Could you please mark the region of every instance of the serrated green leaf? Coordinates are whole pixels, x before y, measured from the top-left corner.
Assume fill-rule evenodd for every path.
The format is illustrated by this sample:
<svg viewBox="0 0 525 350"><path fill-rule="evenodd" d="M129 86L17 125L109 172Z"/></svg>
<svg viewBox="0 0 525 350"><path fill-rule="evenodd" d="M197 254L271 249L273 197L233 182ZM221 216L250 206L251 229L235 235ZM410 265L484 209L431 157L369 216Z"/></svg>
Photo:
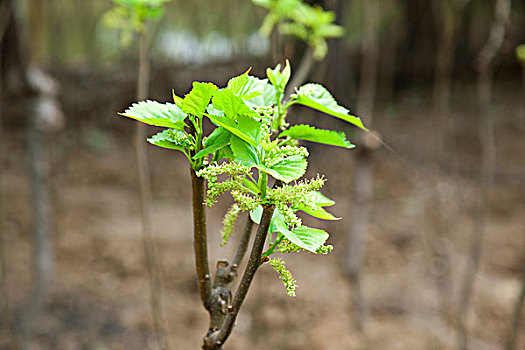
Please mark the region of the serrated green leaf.
<svg viewBox="0 0 525 350"><path fill-rule="evenodd" d="M124 113L119 113L119 115L137 120L150 125L172 128L178 130L182 130L187 125L184 121L186 115L180 108L173 104L169 103L162 104L155 101L147 100L132 104Z"/></svg>
<svg viewBox="0 0 525 350"><path fill-rule="evenodd" d="M309 83L301 86L296 94L292 95L291 101L317 110L350 123L366 131L369 131L363 124L360 118L353 115L349 114L349 110L344 107L340 106L326 88L318 84Z"/></svg>
<svg viewBox="0 0 525 350"><path fill-rule="evenodd" d="M335 131L322 129L316 129L315 127L303 124L299 125L295 125L284 131L278 136L281 137L287 136L293 139L310 141L329 145L347 148L352 148L356 146L352 144L346 139L346 135L342 132Z"/></svg>
<svg viewBox="0 0 525 350"><path fill-rule="evenodd" d="M208 118L214 123L219 126L221 126L226 129L230 132L243 140L253 146L257 146L256 139L251 135L244 132L247 128L249 132L250 131L249 127L240 125L233 120L228 117L224 116L220 116L208 115ZM251 119L256 123L259 124L255 120Z"/></svg>
<svg viewBox="0 0 525 350"><path fill-rule="evenodd" d="M283 234L288 240L300 247L313 253L316 253L318 248L325 243L329 236L327 232L323 230L312 228L304 226L300 226L290 231L284 220L275 220L275 225L279 232Z"/></svg>
<svg viewBox="0 0 525 350"><path fill-rule="evenodd" d="M300 204L296 208L314 217L325 220L338 220L342 219L334 216L330 213L326 211L323 207L335 205L335 201L332 200L325 196L319 191L314 191L307 194L307 200L314 203L316 208L311 208L311 207Z"/></svg>
<svg viewBox="0 0 525 350"><path fill-rule="evenodd" d="M302 211L316 218L324 220L339 220L342 218L337 218L327 211L320 206L315 206L314 208L300 204L301 205L298 205L297 209Z"/></svg>
<svg viewBox="0 0 525 350"><path fill-rule="evenodd" d="M222 127L218 127L208 136L204 142L204 148L202 149L196 154L191 158L198 159L217 151L226 146L230 143L230 137L231 133Z"/></svg>
<svg viewBox="0 0 525 350"><path fill-rule="evenodd" d="M260 164L255 166L260 170L270 175L276 179L280 180L286 183L297 179L304 175L306 171L307 163L306 159L302 156L296 155L285 158L276 163L270 167Z"/></svg>
<svg viewBox="0 0 525 350"><path fill-rule="evenodd" d="M154 145L165 148L170 149L182 151L182 150L189 149L192 145L188 135L181 131L171 129L167 129L163 131L154 135L150 138L147 139L148 142Z"/></svg>
<svg viewBox="0 0 525 350"><path fill-rule="evenodd" d="M181 103L181 108L183 112L202 118L214 93L218 87L211 83L194 82L192 86L192 90L187 94L185 96Z"/></svg>
<svg viewBox="0 0 525 350"><path fill-rule="evenodd" d="M238 115L236 119L239 130L250 137L252 139L258 144L260 142L261 132L261 123L251 117L244 115Z"/></svg>
<svg viewBox="0 0 525 350"><path fill-rule="evenodd" d="M335 201L325 196L319 191L313 191L308 194L308 199L312 201L318 206L322 207L331 206L335 205Z"/></svg>
<svg viewBox="0 0 525 350"><path fill-rule="evenodd" d="M236 95L235 95L233 91L227 89L223 89L216 92L213 97L212 101L213 107L225 113L228 118L233 119L237 119L237 116L240 115L248 116L254 118L259 118L258 114L248 106L246 104L242 98Z"/></svg>
<svg viewBox="0 0 525 350"><path fill-rule="evenodd" d="M268 83L268 79L261 79L254 77L250 76L247 84L244 89L255 92L255 94L251 93L251 95L245 94L246 104L253 108L258 107L267 107L275 104L276 100L276 88L272 84Z"/></svg>
<svg viewBox="0 0 525 350"><path fill-rule="evenodd" d="M234 156L234 160L239 161L244 164L249 166L254 165L260 164L259 153L255 147L245 142L241 139L235 135L231 135L230 140L230 147L232 151Z"/></svg>
<svg viewBox="0 0 525 350"><path fill-rule="evenodd" d="M232 78L228 81L227 88L234 92L234 93L238 95L242 95L242 92L248 80L249 73L251 69L250 67L247 71L240 75Z"/></svg>
<svg viewBox="0 0 525 350"><path fill-rule="evenodd" d="M268 83L268 79L262 79L252 76L247 75L243 86L235 93L242 98L248 106L253 108L258 107L264 107L269 106L275 103L275 89L272 85Z"/></svg>

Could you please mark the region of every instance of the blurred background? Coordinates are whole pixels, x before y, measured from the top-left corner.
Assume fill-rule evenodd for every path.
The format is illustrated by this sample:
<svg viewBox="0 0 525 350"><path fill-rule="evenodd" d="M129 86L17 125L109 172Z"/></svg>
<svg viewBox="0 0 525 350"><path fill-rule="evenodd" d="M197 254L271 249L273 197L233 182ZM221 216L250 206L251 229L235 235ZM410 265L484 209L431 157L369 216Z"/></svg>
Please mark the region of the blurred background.
<svg viewBox="0 0 525 350"><path fill-rule="evenodd" d="M343 220L332 222L307 221L330 232L334 252L324 257L304 253L285 257L299 286L296 298L287 297L277 274L267 266L260 268L226 349L525 349L525 322L522 317L525 280L525 60L521 64L515 49L525 41L525 2L505 0L319 0L307 2L335 12L334 22L344 27L344 36L328 40L327 56L321 61L312 61L306 80L324 84L340 103L359 115L375 136L367 136L327 116L301 108L291 110L289 123L314 122L321 127L344 130L359 147L350 151L312 144L308 175L326 174L325 194L338 202L330 211ZM116 116L137 99L139 39L133 34L127 46L122 45L122 33L104 26L103 15L113 7L110 0L0 0L0 349L159 349L150 306L150 282L141 229L140 197L133 141L135 122ZM162 102L171 101L172 89L181 97L190 89L192 81L212 81L220 86L252 66L251 74L265 78L265 69L290 58L293 75L309 50L301 40L275 32L267 38L258 31L269 11L247 0L174 0L166 3L164 17L147 25L151 67L148 98ZM197 349L208 326L207 314L200 303L193 256L189 167L182 154L148 145L153 204L152 238L157 247L165 330L171 349ZM210 263L232 255L232 244L220 248L222 219L231 199L225 198L208 211Z"/></svg>

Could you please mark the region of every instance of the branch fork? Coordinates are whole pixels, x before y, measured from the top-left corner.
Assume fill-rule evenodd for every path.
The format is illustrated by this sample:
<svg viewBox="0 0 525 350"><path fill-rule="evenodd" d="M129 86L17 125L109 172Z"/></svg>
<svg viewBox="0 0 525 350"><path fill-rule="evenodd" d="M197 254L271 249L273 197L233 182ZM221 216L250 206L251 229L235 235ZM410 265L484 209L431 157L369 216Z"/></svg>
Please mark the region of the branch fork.
<svg viewBox="0 0 525 350"><path fill-rule="evenodd" d="M220 350L222 345L231 333L237 316L256 272L260 265L265 262L262 254L271 220L275 209L274 205L264 205L260 224L256 233L248 262L234 297L228 285L237 277L239 266L246 252L252 229L253 223L248 215L243 233L236 252L231 264L226 260L222 259L217 261L215 268L215 275L212 286L210 277L207 253L207 241L204 202L204 179L198 177L193 169L191 170L193 193L194 235L194 244L196 259L196 266L202 303L210 315L210 323L209 330L203 339L202 350Z"/></svg>

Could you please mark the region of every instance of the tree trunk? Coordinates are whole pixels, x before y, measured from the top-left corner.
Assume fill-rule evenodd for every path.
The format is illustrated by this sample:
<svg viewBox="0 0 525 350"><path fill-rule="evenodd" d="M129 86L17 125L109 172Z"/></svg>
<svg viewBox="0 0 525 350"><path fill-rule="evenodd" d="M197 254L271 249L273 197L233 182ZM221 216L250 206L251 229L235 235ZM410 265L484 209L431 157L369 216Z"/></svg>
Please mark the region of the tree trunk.
<svg viewBox="0 0 525 350"><path fill-rule="evenodd" d="M347 48L344 38L335 38L328 41L329 49L327 59L327 66L325 79L326 85L332 91L334 96L340 96L347 100L351 97L356 96L356 89L354 80L348 78L353 76L353 65L346 52ZM335 23L344 27L347 20L347 9L351 4L352 0L337 0L332 9L336 15Z"/></svg>
<svg viewBox="0 0 525 350"><path fill-rule="evenodd" d="M27 125L26 140L29 154L31 174L32 202L33 273L32 288L27 301L19 315L18 329L22 348L27 348L33 332L35 321L49 295L54 275L55 258L54 253L54 234L53 211L50 152L51 136L63 126L64 120L57 98L57 89L55 81L39 69L40 49L39 34L42 30L41 26L42 6L41 1L34 1L28 9L28 37L30 41L26 46L31 49L26 61L23 56L23 51L19 49L20 57L16 67L23 67L20 91L27 102L29 116ZM25 63L31 61L31 66ZM16 26L15 20L11 25Z"/></svg>
<svg viewBox="0 0 525 350"><path fill-rule="evenodd" d="M491 27L489 40L478 56L478 89L477 93L478 105L478 115L480 116L479 131L482 148L482 154L479 183L480 190L478 207L474 219L474 229L466 272L459 303L458 314L458 345L460 350L465 350L469 349L468 313L476 275L479 267L488 217L490 213L489 193L494 174L496 150L495 138L490 110L492 97L493 60L501 48L505 34L505 29L509 19L511 6L511 0L496 0L495 7L495 19Z"/></svg>
<svg viewBox="0 0 525 350"><path fill-rule="evenodd" d="M3 96L5 77L3 66L3 53L6 49L4 45L6 33L9 26L12 21L12 12L10 0L0 0L0 301L0 324L3 324L0 328L0 336L7 341L5 343L15 349L18 348L14 334L12 330L11 314L9 308L6 283L6 277L7 271L5 253L5 246L7 241L5 235L2 217L2 194L1 190L2 176L5 170L5 165L4 152L5 148L3 144L4 137L2 111L3 113Z"/></svg>
<svg viewBox="0 0 525 350"><path fill-rule="evenodd" d="M364 328L367 311L361 280L361 269L365 251L365 243L368 230L369 216L371 209L371 199L373 190L372 165L372 149L368 149L368 144L364 139L359 142L361 148L357 154L353 180L352 213L352 222L349 234L349 250L346 263L346 270L351 284L353 296L352 303L355 314L354 319L355 328L361 332ZM365 23L362 40L361 77L358 98L358 110L369 127L372 123L377 77L377 65L379 53L378 34L378 23L380 15L380 5L378 1L372 0L363 3Z"/></svg>
<svg viewBox="0 0 525 350"><path fill-rule="evenodd" d="M433 207L431 211L435 221L436 237L432 237L432 270L440 297L440 309L446 320L452 315L452 277L451 252L449 248L450 234L450 229L453 219L444 213L451 199L444 198L441 189L441 184L444 173L443 168L445 154L450 161L450 154L446 149L454 149L453 141L448 137L451 119L449 115L450 95L454 62L454 55L457 44L456 38L462 13L469 0L442 0L444 1L433 2L436 18L438 34L437 51L435 65L433 94L432 99L433 104L432 129L435 135L433 144L435 157L436 180L432 201Z"/></svg>
<svg viewBox="0 0 525 350"><path fill-rule="evenodd" d="M353 177L352 216L352 221L349 238L349 249L346 264L346 270L350 281L352 292L352 303L354 314L354 327L360 331L364 330L364 327L367 316L367 309L361 282L361 274L362 264L365 252L365 242L368 231L369 223L369 216L371 208L371 201L373 181L371 172L372 168L370 151L363 146L357 150L356 161Z"/></svg>

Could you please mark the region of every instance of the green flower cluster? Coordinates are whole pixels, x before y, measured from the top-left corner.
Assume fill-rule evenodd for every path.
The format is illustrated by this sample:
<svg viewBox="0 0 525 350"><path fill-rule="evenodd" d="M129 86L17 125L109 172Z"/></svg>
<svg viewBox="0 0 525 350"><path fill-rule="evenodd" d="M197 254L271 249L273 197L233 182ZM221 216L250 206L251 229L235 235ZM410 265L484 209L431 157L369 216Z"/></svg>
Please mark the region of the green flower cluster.
<svg viewBox="0 0 525 350"><path fill-rule="evenodd" d="M300 247L288 240L289 239L284 238L279 244L278 247L278 251L283 254L285 253L298 252L304 251L304 249Z"/></svg>
<svg viewBox="0 0 525 350"><path fill-rule="evenodd" d="M308 150L304 147L300 146L299 147L295 146L282 146L280 147L275 147L269 152L265 158L264 163L266 166L271 167L278 163L286 158L294 156L299 156L302 158L307 158L309 154Z"/></svg>
<svg viewBox="0 0 525 350"><path fill-rule="evenodd" d="M288 253L292 253L305 251L309 253L312 253L300 247L288 240L288 239L284 238L279 244L278 247L278 251L283 254ZM323 254L325 255L329 253L333 250L333 246L331 245L322 245L317 249L316 254Z"/></svg>
<svg viewBox="0 0 525 350"><path fill-rule="evenodd" d="M206 205L210 207L214 205L221 194L230 191L233 197L241 210L253 210L260 202L260 198L251 196L249 191L243 184L246 176L251 176L252 174L249 167L243 165L237 162L225 162L220 164L216 163L210 165L198 171L196 175L206 179L208 183L208 188L207 192ZM230 177L223 181L218 181L218 175L224 175Z"/></svg>
<svg viewBox="0 0 525 350"><path fill-rule="evenodd" d="M263 124L269 127L271 126L273 118L274 118L274 108L271 106L260 106L255 108L255 111L258 113Z"/></svg>
<svg viewBox="0 0 525 350"><path fill-rule="evenodd" d="M223 220L223 229L221 233L223 239L220 246L224 246L227 242L230 236L234 229L234 225L237 218L241 210L241 209L235 202L229 209L226 213Z"/></svg>
<svg viewBox="0 0 525 350"><path fill-rule="evenodd" d="M189 135L182 131L177 130L173 129L168 129L166 130L167 138L168 140L183 148L190 150L194 150L194 145L195 143L192 136Z"/></svg>
<svg viewBox="0 0 525 350"><path fill-rule="evenodd" d="M280 258L275 258L268 261L274 270L279 274L282 281L286 289L286 294L289 296L294 297L296 296L295 292L296 286L297 288L296 282L293 277L289 270L287 270L284 261Z"/></svg>
<svg viewBox="0 0 525 350"><path fill-rule="evenodd" d="M333 246L331 245L322 245L317 249L316 253L319 254L323 254L325 255L329 253L333 250Z"/></svg>
<svg viewBox="0 0 525 350"><path fill-rule="evenodd" d="M250 195L246 188L240 189L235 189L231 191L231 195L239 206L242 211L250 211L256 208L261 202L260 197Z"/></svg>
<svg viewBox="0 0 525 350"><path fill-rule="evenodd" d="M283 216L287 225L293 228L301 225L302 221L295 213L301 204L310 207L315 207L315 203L312 202L310 195L313 191L317 191L325 184L325 179L321 177L317 177L317 178L309 180L308 179L297 182L292 185L286 185L274 188L268 190L266 198L269 202L276 203L276 206Z"/></svg>

